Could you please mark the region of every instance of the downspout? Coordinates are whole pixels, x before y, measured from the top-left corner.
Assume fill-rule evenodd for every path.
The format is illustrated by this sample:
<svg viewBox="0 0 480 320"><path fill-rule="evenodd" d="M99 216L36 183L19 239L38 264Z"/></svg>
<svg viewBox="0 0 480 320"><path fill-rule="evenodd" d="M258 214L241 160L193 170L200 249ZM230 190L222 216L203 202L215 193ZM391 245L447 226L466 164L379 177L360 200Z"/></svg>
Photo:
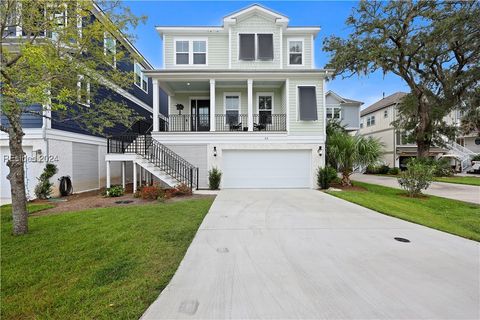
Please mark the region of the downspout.
<svg viewBox="0 0 480 320"><path fill-rule="evenodd" d="M394 126L393 129L393 158L394 162L393 166L396 167L396 163L397 159L396 154L397 156L396 149L397 145L396 144L396 130L397 130ZM393 113L393 117L395 121L396 119L396 111L398 103L396 103L394 107ZM400 168L400 163L398 163L398 168Z"/></svg>

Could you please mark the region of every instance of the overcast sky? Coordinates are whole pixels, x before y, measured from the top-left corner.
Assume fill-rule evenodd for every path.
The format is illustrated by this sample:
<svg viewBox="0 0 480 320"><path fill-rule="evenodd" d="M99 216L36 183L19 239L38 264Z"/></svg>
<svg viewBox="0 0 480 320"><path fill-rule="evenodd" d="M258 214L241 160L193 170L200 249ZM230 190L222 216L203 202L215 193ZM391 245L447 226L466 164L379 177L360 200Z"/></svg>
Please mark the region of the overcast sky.
<svg viewBox="0 0 480 320"><path fill-rule="evenodd" d="M349 32L345 25L345 20L357 4L357 1L259 1L255 2L241 1L153 1L133 0L125 2L136 15L145 15L149 18L146 23L139 26L135 31L137 38L134 42L136 46L155 68L162 68L162 40L155 30L155 26L220 26L224 16L254 3L258 3L281 13L289 17L291 26L320 26L321 30L315 41L315 60L317 68L323 68L328 61L329 57L322 49L322 43L325 37L332 35L346 37ZM363 108L382 98L382 94L388 95L398 91L409 91L404 82L392 73L384 77L381 72L368 76L356 77L349 79L336 79L327 83L327 89L330 89L345 97L365 102Z"/></svg>

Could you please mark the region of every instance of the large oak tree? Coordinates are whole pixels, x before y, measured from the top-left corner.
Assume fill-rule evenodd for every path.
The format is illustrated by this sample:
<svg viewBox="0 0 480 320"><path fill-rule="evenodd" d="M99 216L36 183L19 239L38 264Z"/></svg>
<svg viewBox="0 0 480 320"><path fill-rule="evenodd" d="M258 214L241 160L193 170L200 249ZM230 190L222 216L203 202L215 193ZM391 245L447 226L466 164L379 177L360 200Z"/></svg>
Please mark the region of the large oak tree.
<svg viewBox="0 0 480 320"><path fill-rule="evenodd" d="M118 1L97 1L97 7L89 0L68 1L56 0L2 0L0 4L1 56L1 113L8 119L8 125L1 125L0 130L8 134L11 157L8 162L12 201L13 233L17 235L28 232L25 184L23 140L24 132L21 119L22 115L28 113L51 120L51 114L56 113L55 121L73 121L88 131L99 134L116 125L128 126L138 118L124 103L119 103L107 96L97 99L97 91L106 85L110 87L121 86L132 83L133 74L111 66L115 60L118 66L127 58L122 50L113 50L112 44L115 40L119 49L122 42L113 38L122 39L118 31L126 32L136 26L141 19L135 16ZM92 19L92 12L100 8L98 19ZM34 104L41 105L41 110L30 108ZM21 37L11 38L19 33L21 29Z"/></svg>
<svg viewBox="0 0 480 320"><path fill-rule="evenodd" d="M412 91L398 108L398 117L394 125L404 130L412 141L416 142L418 157L427 157L431 145L442 143L445 137L453 138L456 128L443 120L455 108L465 109L466 112L478 106L472 102L477 100L480 77L480 2L476 1L447 2L433 1L394 1L388 2L362 1L345 22L351 31L346 40L336 36L329 36L324 42L324 50L332 54L331 60L326 67L336 69L336 75L347 77L372 73L379 70L385 74L392 73L402 78Z"/></svg>

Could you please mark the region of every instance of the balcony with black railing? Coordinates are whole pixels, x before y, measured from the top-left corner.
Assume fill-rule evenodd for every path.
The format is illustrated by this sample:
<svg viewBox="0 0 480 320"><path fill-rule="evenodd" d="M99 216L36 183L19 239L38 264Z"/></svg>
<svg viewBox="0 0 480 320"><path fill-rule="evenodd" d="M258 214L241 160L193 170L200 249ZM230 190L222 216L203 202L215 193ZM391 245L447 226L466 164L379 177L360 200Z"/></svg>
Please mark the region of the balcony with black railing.
<svg viewBox="0 0 480 320"><path fill-rule="evenodd" d="M230 113L224 114L215 114L214 119L214 132L244 132L253 131L276 132L286 132L286 114L272 114L268 112L252 115L253 124L250 131L248 124L249 118L247 114ZM160 118L159 131L164 132L194 132L211 131L211 118L209 114L201 114L197 115L187 114L182 115L170 115L168 118Z"/></svg>

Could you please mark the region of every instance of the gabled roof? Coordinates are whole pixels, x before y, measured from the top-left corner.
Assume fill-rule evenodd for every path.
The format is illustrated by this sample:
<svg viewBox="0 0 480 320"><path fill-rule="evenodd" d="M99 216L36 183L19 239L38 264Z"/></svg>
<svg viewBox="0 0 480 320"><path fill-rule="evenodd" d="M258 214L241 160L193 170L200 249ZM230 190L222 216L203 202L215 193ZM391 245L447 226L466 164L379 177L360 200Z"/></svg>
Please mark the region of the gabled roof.
<svg viewBox="0 0 480 320"><path fill-rule="evenodd" d="M234 12L226 16L225 16L223 20L225 24L232 22L241 17L253 13L259 13L265 15L270 16L277 22L283 22L288 24L289 18L286 16L271 9L265 7L259 4L253 4Z"/></svg>
<svg viewBox="0 0 480 320"><path fill-rule="evenodd" d="M374 112L390 106L398 103L401 102L402 98L408 94L404 92L397 92L384 98L376 102L368 107L362 111L361 112L361 116L363 116Z"/></svg>
<svg viewBox="0 0 480 320"><path fill-rule="evenodd" d="M161 36L166 33L173 32L180 34L187 34L189 35L194 34L217 33L224 33L228 32L228 27L237 22L237 19L253 14L258 14L262 16L270 18L283 28L285 36L286 35L305 34L303 33L313 34L315 38L321 28L318 26L296 26L288 27L289 18L286 16L273 10L259 4L254 4L234 12L224 17L222 26L157 26L155 27L157 31Z"/></svg>
<svg viewBox="0 0 480 320"><path fill-rule="evenodd" d="M331 95L337 98L342 103L356 104L363 105L364 103L360 101L355 100L346 98L343 97L331 90L329 90L326 94L326 96Z"/></svg>

